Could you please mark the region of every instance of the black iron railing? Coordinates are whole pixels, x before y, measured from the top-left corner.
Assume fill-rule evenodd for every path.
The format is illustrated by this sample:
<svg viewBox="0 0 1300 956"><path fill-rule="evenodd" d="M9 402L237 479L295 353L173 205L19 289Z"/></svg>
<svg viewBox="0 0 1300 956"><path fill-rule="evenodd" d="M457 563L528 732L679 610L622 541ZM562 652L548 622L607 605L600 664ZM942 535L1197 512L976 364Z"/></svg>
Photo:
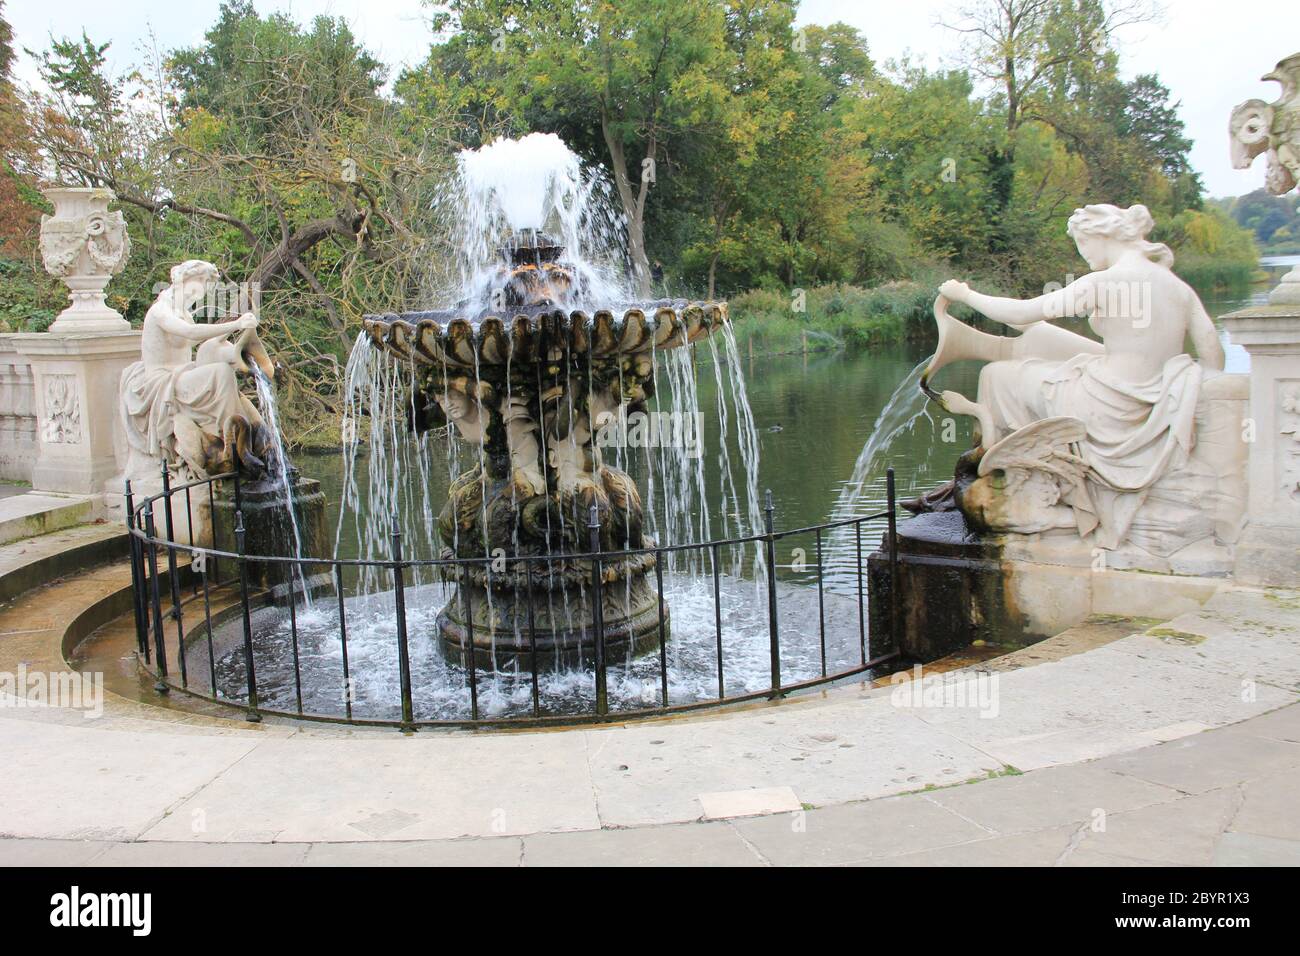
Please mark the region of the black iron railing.
<svg viewBox="0 0 1300 956"><path fill-rule="evenodd" d="M388 561L247 554L240 481L234 473L173 485L162 467L162 491L136 502L129 480L125 489L138 657L161 695L175 689L222 704L244 708L248 721L260 721L263 714L315 720L403 727L508 725L623 720L782 696L886 667L899 661L896 596L895 482L892 468L887 473L885 512L777 532L771 491L766 494L763 533L720 540L616 551L601 550L598 520L591 516L589 552L507 558L507 570L523 571L525 583L534 579L533 566L580 562L591 566L594 689L589 708L579 713L547 714L542 709L532 588L527 586L527 640L532 662L530 712L502 717L485 717L480 714L479 675L475 660L471 587L457 588L464 602L469 719L424 719L416 715L407 620L408 571L430 569L445 580L467 580L466 570L489 566L496 558L416 559L406 557L395 520ZM658 598L659 704L653 707L610 710L602 602L605 563L653 554ZM400 720L354 715L344 572L348 569L385 568L392 579L397 649ZM667 556L694 552L711 557L717 697L673 703L670 699L664 568ZM764 555L770 683L764 690L727 694L724 677L727 637L723 624L720 549L753 545ZM306 583L310 568L328 568L337 605L343 694L340 712L326 714L304 708L295 581ZM815 541L819 675L787 684L782 679L782 640L776 546L781 540L810 537ZM253 613L271 600L250 583L249 562L288 566L289 651L296 707L291 710L264 708L259 695ZM828 671L824 541L829 533L852 529L857 616L858 660L837 670ZM884 521L888 578L887 650L870 657L864 587L863 526ZM241 629L244 686L231 695L220 694L214 638L217 617L226 622L236 615ZM233 485L233 541L220 541L215 485L228 481ZM213 539L209 547L194 543L194 496L206 494ZM189 679L189 654L206 647L207 693ZM187 543L177 543L175 513L184 502ZM187 630L186 618L201 612L202 625ZM165 535L159 535L157 510L162 509ZM214 617L214 599L225 605Z"/></svg>

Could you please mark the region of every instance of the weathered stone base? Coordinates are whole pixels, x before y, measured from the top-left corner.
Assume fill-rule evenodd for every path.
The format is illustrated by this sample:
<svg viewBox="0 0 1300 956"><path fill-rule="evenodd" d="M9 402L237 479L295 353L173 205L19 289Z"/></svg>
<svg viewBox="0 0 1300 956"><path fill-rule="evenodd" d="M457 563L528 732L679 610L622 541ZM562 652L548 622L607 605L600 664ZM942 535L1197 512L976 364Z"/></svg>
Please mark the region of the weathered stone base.
<svg viewBox="0 0 1300 956"><path fill-rule="evenodd" d="M261 483L240 488L245 531L245 552L254 555L291 557L294 553L294 541L285 506L283 492L278 484ZM287 598L291 585L296 592L305 587L313 593L334 588L329 565L303 564L300 568L301 578L291 563L248 561L250 588L268 589L277 603ZM301 539L301 554L316 558L328 554L324 523L325 498L317 480L298 478L292 488L293 505ZM215 514L213 522L213 547L223 551L235 551L233 490L227 485L215 499ZM205 507L207 503L205 491L201 496ZM183 503L177 513L184 517Z"/></svg>
<svg viewBox="0 0 1300 956"><path fill-rule="evenodd" d="M1117 567L1108 551L1097 555L1082 542L1029 536L978 536L969 532L960 511L923 514L898 526L899 615L896 625L900 650L909 659L928 663L980 640L1001 645L1029 644L1056 634L1097 614L1165 619L1197 609L1223 584L1223 577L1164 573ZM882 549L868 558L872 634L889 634L891 602L888 553Z"/></svg>
<svg viewBox="0 0 1300 956"><path fill-rule="evenodd" d="M1248 526L1236 547L1235 579L1240 583L1261 586L1300 587L1300 535L1295 528L1252 524Z"/></svg>
<svg viewBox="0 0 1300 956"><path fill-rule="evenodd" d="M595 658L595 634L589 588L534 588L531 598L535 654L529 631L529 595L525 592L494 590L490 600L482 585L462 583L437 618L438 637L447 659L466 667L472 654L466 641L465 600L461 588L469 587L473 620L473 661L477 668L509 670L515 667L526 670L593 666ZM617 581L604 585L602 611L606 660L621 660L627 655L629 642L634 656L659 646L659 611L656 591L644 574L635 574L630 581ZM664 606L664 639L669 637L669 608Z"/></svg>

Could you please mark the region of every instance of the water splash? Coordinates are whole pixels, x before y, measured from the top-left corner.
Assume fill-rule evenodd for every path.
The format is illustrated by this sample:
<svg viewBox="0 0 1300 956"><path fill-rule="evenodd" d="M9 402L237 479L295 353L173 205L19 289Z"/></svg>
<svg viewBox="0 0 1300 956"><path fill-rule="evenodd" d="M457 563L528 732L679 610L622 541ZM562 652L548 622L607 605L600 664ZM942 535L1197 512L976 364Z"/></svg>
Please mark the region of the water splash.
<svg viewBox="0 0 1300 956"><path fill-rule="evenodd" d="M910 431L922 417L928 417L928 399L920 388L920 380L931 360L929 356L918 364L899 384L876 418L865 444L856 461L852 477L843 487L832 511L832 521L856 516L860 499L873 477L877 477L880 458L900 435Z"/></svg>
<svg viewBox="0 0 1300 956"><path fill-rule="evenodd" d="M544 230L566 248L566 265L576 276L573 299L557 304L570 309L624 302L629 298L625 216L618 210L608 179L598 167L587 166L554 134L533 133L517 140L501 139L479 149L462 151L458 156L456 173L435 197L434 208L451 238L437 270L429 276L424 295L427 304L458 302L481 307L492 306L490 292L499 281L500 250L510 245L514 234L524 230Z"/></svg>
<svg viewBox="0 0 1300 956"><path fill-rule="evenodd" d="M301 593L304 606L310 608L312 604L312 596L304 578L301 560L303 556L302 538L295 507L293 487L296 470L292 466L284 446L274 385L265 375L258 363L252 363L251 367L255 384L258 409L270 433L273 450L268 456L269 479L277 485L282 495L293 544L293 557L299 560L290 565L294 579L289 600L296 600L295 593Z"/></svg>

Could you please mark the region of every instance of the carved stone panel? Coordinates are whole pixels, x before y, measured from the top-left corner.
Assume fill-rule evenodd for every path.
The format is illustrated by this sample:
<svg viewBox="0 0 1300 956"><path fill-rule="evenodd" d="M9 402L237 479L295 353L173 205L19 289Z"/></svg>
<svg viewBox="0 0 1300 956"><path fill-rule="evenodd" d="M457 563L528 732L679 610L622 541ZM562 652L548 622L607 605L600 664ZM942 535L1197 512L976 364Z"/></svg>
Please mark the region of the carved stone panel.
<svg viewBox="0 0 1300 956"><path fill-rule="evenodd" d="M82 440L82 414L80 397L76 377L68 374L53 374L45 376L44 384L45 418L42 439L46 444L79 444Z"/></svg>
<svg viewBox="0 0 1300 956"><path fill-rule="evenodd" d="M1277 457L1278 476L1282 499L1300 510L1300 380L1279 380L1277 384L1279 392L1279 445Z"/></svg>

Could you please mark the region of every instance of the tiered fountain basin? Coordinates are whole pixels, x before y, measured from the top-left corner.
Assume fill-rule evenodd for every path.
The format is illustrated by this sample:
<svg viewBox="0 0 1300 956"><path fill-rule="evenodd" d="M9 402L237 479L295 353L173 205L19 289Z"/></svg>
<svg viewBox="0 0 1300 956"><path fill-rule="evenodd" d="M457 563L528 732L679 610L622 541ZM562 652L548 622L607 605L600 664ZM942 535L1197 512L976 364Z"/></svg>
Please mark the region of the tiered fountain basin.
<svg viewBox="0 0 1300 956"><path fill-rule="evenodd" d="M547 306L530 307L510 316L488 314L473 320L451 309L365 317L363 324L374 343L402 359L434 366L448 366L465 371L494 365L555 363L573 355L599 361L672 349L698 341L718 330L728 321L726 303L691 303L665 300L619 310L566 311Z"/></svg>
<svg viewBox="0 0 1300 956"><path fill-rule="evenodd" d="M584 666L596 657L597 619L604 653L639 653L665 640L670 616L651 580L656 571L655 542L643 533L643 505L633 478L605 460L595 438L603 422L623 413L644 410L655 389L655 353L700 342L728 322L725 304L666 301L589 311L559 309L549 301L524 305L507 314L482 313L471 318L451 309L367 317L363 324L373 343L412 367L411 425L417 432L453 423L460 437L478 448L478 465L455 480L438 520L443 559L482 559L479 564L448 566L444 575L457 589L438 617L436 630L451 660L488 669ZM602 551L600 615L595 615L593 561L585 555Z"/></svg>

